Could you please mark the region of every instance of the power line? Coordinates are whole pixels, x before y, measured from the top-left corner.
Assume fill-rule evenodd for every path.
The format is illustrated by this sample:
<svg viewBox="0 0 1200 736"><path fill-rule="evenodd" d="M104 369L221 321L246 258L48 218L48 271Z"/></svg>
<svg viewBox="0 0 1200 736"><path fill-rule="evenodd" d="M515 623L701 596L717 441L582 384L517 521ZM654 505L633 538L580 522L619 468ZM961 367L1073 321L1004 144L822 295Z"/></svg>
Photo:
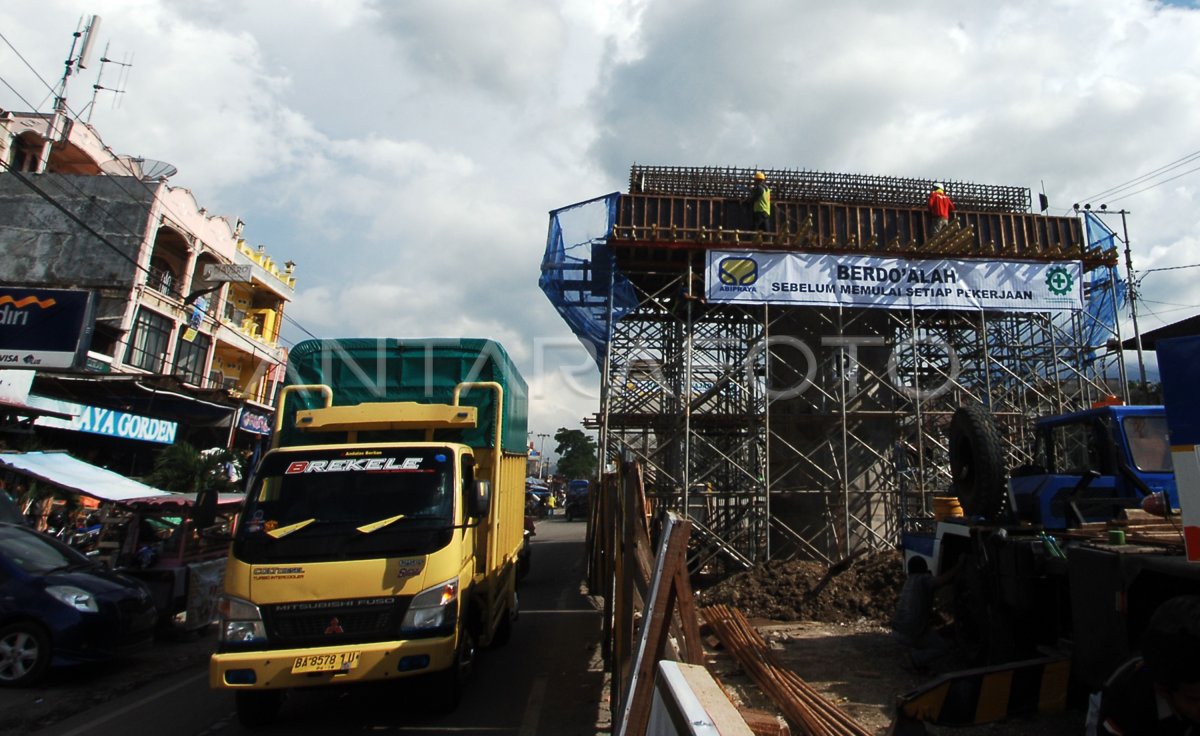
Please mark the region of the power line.
<svg viewBox="0 0 1200 736"><path fill-rule="evenodd" d="M149 275L151 270L141 266L138 262L93 228L86 222L52 197L40 187L6 161L0 160L0 164L11 174L15 176L21 183L32 190L103 244L111 249L124 259L130 262L135 268L144 272Z"/></svg>
<svg viewBox="0 0 1200 736"><path fill-rule="evenodd" d="M319 339L319 338L285 313L282 314L285 321L289 322L311 338L315 339Z"/></svg>
<svg viewBox="0 0 1200 736"><path fill-rule="evenodd" d="M1196 151L1151 171L1098 193L1085 197L1080 201L1092 201L1138 184L1157 175L1171 170L1200 157L1200 151Z"/></svg>
<svg viewBox="0 0 1200 736"><path fill-rule="evenodd" d="M1179 270L1200 267L1200 263L1190 264L1177 266L1152 268L1141 272L1141 276L1154 272Z"/></svg>
<svg viewBox="0 0 1200 736"><path fill-rule="evenodd" d="M1 31L0 38L38 79L49 89L52 94L56 94L54 88L41 76L37 70L4 35ZM36 111L37 108L32 108Z"/></svg>
<svg viewBox="0 0 1200 736"><path fill-rule="evenodd" d="M148 275L152 275L152 271L143 266L83 220L64 206L22 173L13 168L7 161L0 160L0 164L19 181L37 194L100 242L111 249L124 259L128 261L138 270ZM251 347L253 352L262 347L235 329L230 332ZM292 321L295 325L306 333L315 338L312 334L282 312L285 319ZM214 317L214 323L218 321Z"/></svg>
<svg viewBox="0 0 1200 736"><path fill-rule="evenodd" d="M113 244L57 202L47 193L22 176L18 176L23 182L106 245L113 249L140 269L151 275L150 271L142 267ZM8 39L0 32L0 37L52 94L56 94L53 88L24 57ZM152 189L144 180L138 179L139 184L147 190L153 200L164 210L180 221L184 219L159 197L158 191ZM113 178L112 183L136 204L140 205L145 204L121 184L118 178ZM280 312L284 319L292 324L310 337L317 339L312 333L295 320L289 317L285 312ZM36 111L33 105L4 79L0 77L1 81L26 105ZM83 197L87 194L72 182L63 179L57 183L61 185L68 183ZM64 99L64 105L77 123L80 119L80 115L68 106ZM120 157L106 144L103 148L116 159ZM102 206L97 206L111 218L115 218L114 214ZM4 167L13 173L18 173L6 163ZM139 237L137 233L130 232L133 236Z"/></svg>
<svg viewBox="0 0 1200 736"><path fill-rule="evenodd" d="M1118 201L1163 185L1170 182L1197 171L1200 171L1200 167L1196 167L1175 176L1155 183L1148 186L1108 200L1110 202Z"/></svg>

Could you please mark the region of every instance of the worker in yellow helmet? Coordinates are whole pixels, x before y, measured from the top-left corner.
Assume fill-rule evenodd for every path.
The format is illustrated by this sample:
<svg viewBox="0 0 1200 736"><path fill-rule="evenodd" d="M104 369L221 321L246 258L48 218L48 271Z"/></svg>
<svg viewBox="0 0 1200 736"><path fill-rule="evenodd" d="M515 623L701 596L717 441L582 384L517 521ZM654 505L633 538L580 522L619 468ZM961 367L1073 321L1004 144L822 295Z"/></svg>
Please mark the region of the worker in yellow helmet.
<svg viewBox="0 0 1200 736"><path fill-rule="evenodd" d="M771 201L771 191L766 182L766 175L761 171L756 171L754 175L754 183L751 189L750 202L753 215L753 226L756 231L770 231Z"/></svg>

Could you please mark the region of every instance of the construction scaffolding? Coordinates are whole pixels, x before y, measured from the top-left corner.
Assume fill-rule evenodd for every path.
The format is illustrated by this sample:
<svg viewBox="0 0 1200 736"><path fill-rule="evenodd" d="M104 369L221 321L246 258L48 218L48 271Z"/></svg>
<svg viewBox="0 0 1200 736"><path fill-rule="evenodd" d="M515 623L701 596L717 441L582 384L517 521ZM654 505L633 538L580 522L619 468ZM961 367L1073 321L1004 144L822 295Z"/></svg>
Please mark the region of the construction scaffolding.
<svg viewBox="0 0 1200 736"><path fill-rule="evenodd" d="M601 406L592 419L604 458L633 457L641 463L649 503L684 513L693 523L689 567L720 572L771 559L799 557L833 563L863 549L893 547L903 533L932 523L933 496L948 492L951 482L947 429L955 408L972 402L986 405L997 418L1010 468L1028 462L1030 419L1080 408L1111 394L1125 394L1116 317L1120 296L1113 241L1086 234L1079 219L1047 217L1028 213L1028 190L958 183L976 209L960 204L960 221L934 235L923 205L930 180L767 171L776 192L776 227L767 234L747 230L738 188L754 170L633 167L630 191L553 212L541 286L596 357L601 374ZM1082 308L1046 312L746 304L706 301L703 281L707 251L731 247L817 254L897 254L913 261L941 258L1077 262L1088 275ZM585 235L564 236L561 222L590 222ZM605 216L583 216L579 210L601 205ZM586 330L579 328L582 305L588 305Z"/></svg>

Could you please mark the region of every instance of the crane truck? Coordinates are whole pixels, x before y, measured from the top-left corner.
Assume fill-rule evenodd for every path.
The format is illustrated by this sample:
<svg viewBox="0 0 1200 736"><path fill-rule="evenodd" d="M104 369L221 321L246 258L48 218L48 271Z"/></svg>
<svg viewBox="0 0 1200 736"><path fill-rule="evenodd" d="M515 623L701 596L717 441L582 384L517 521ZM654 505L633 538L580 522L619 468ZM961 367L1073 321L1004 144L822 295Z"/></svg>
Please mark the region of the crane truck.
<svg viewBox="0 0 1200 736"><path fill-rule="evenodd" d="M950 424L949 445L954 494L961 497L962 515L939 520L933 533L904 534L905 557L923 556L934 573L955 569L952 608L959 654L978 667L946 676L901 698L900 715L945 725L962 725L1062 706L1071 698L1100 689L1107 677L1138 648L1139 639L1157 605L1179 594L1200 594L1200 568L1185 555L1185 538L1192 537L1192 559L1200 557L1200 530L1188 517L1200 513L1200 481L1194 448L1200 441L1195 417L1200 416L1200 397L1193 388L1200 379L1200 341L1200 337L1159 341L1158 351L1165 398L1163 406L1125 406L1107 402L1082 411L1036 420L1031 462L1005 473L996 427L985 408L977 404L958 408Z"/></svg>
<svg viewBox="0 0 1200 736"><path fill-rule="evenodd" d="M285 690L389 680L408 686L424 680L444 707L453 709L480 647L506 643L518 611L517 574L524 537L523 493L526 459L527 386L501 345L486 339L341 339L302 341L290 352L285 382L278 396L272 445L252 475L225 572L217 650L210 660L210 686L234 693L240 722L252 728L276 719Z"/></svg>

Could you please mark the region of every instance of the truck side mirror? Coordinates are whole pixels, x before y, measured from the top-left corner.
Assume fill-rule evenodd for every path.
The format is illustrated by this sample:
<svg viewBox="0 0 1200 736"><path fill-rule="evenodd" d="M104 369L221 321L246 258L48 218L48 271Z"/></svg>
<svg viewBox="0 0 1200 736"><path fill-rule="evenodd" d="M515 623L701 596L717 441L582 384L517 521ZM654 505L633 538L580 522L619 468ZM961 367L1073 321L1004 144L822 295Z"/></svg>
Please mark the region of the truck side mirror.
<svg viewBox="0 0 1200 736"><path fill-rule="evenodd" d="M486 517L489 513L491 502L491 482L487 480L476 480L472 489L472 493L469 499L469 505L468 512L470 516L479 518Z"/></svg>

